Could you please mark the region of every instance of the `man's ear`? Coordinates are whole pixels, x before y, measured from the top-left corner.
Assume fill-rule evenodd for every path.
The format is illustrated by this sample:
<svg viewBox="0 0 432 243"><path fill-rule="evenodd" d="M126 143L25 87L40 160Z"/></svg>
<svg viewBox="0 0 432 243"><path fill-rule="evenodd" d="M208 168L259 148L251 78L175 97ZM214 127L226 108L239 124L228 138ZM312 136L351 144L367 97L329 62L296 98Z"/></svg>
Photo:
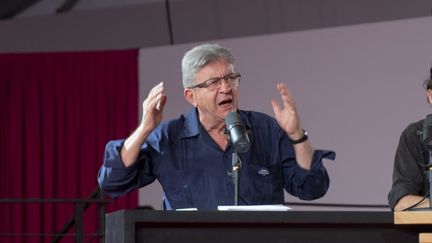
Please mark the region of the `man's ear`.
<svg viewBox="0 0 432 243"><path fill-rule="evenodd" d="M188 89L184 89L184 96L188 102L194 106L195 107L196 107L195 96L194 92L192 91L194 90Z"/></svg>
<svg viewBox="0 0 432 243"><path fill-rule="evenodd" d="M432 103L432 89L428 89L427 92L428 101L431 105Z"/></svg>

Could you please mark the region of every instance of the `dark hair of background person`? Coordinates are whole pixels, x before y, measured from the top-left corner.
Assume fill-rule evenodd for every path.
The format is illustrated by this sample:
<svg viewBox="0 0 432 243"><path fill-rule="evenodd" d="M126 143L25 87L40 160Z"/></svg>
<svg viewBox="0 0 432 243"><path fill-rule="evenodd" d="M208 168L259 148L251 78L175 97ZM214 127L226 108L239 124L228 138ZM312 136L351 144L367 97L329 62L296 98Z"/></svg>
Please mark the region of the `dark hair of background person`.
<svg viewBox="0 0 432 243"><path fill-rule="evenodd" d="M429 76L430 77L423 82L423 86L425 89L426 90L432 90L432 65L431 67ZM427 96L426 99L427 102L432 104L432 103L429 99L429 96Z"/></svg>
<svg viewBox="0 0 432 243"><path fill-rule="evenodd" d="M425 80L423 85L426 90L432 89L432 68L431 66L429 78Z"/></svg>

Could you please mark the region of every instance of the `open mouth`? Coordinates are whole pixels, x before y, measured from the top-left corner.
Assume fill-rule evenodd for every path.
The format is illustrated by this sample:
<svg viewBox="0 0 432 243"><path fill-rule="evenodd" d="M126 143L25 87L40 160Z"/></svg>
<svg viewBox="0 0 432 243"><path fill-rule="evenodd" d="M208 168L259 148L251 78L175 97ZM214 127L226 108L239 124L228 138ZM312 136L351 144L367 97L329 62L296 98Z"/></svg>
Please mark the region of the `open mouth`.
<svg viewBox="0 0 432 243"><path fill-rule="evenodd" d="M218 105L221 106L227 106L232 104L233 100L231 99L224 99L226 100L222 100L221 103L220 101Z"/></svg>

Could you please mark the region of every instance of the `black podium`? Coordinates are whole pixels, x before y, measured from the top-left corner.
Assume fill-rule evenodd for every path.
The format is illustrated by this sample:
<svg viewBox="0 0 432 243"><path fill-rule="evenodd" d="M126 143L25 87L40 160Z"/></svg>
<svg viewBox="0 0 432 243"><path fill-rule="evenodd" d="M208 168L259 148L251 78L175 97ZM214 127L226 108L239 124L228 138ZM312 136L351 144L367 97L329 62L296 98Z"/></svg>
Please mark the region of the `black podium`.
<svg viewBox="0 0 432 243"><path fill-rule="evenodd" d="M135 243L147 242L151 243L164 242L211 242L236 243L245 242L249 243L260 242L299 242L303 243L314 242L349 242L353 243L398 242L418 242L419 232L425 231L428 226L394 225L393 212L366 212L328 211L288 211L284 212L244 211L161 211L139 210L125 210L106 214L105 238L107 243Z"/></svg>

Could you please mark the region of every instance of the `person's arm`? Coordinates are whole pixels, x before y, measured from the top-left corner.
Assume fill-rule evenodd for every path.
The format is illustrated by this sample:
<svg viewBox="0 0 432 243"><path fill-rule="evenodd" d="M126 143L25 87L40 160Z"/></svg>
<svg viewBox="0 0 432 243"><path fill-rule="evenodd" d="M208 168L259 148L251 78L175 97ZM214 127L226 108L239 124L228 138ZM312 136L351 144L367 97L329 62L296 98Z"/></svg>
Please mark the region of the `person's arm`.
<svg viewBox="0 0 432 243"><path fill-rule="evenodd" d="M135 164L141 151L141 147L149 135L156 127L160 122L162 118L162 113L166 100L163 87L163 83L160 83L152 88L147 98L143 103L143 116L139 127L125 141L121 140L116 140L108 142L105 148L104 162L99 171L98 176L98 183L105 193L113 197L118 197L127 193L143 185L150 183L156 179L149 170L149 166L144 166L140 167Z"/></svg>
<svg viewBox="0 0 432 243"><path fill-rule="evenodd" d="M394 211L403 211L411 207L416 204L418 204L413 208L420 208L429 207L429 199L427 198L422 201L422 200L424 197L416 195L407 195L403 197L395 204Z"/></svg>
<svg viewBox="0 0 432 243"><path fill-rule="evenodd" d="M143 103L143 113L140 125L138 127L125 141L123 146L121 150L121 158L125 167L129 167L136 161L138 156L140 152L140 148L145 141L149 135L158 125L161 122L162 118L163 109L167 99L166 95L164 93L164 89L163 82L161 82L152 88L147 98Z"/></svg>
<svg viewBox="0 0 432 243"><path fill-rule="evenodd" d="M418 123L414 123L410 125L402 132L396 151L393 169L393 181L391 189L388 196L389 205L393 211L400 211L412 206L421 200L427 191L424 187L426 186L424 170L418 163L424 163L422 158L423 154L422 146L417 134L417 130L421 129L421 125ZM426 204L422 204L417 206L420 207Z"/></svg>
<svg viewBox="0 0 432 243"><path fill-rule="evenodd" d="M274 100L271 101L272 106L275 114L275 117L280 127L287 133L288 137L292 140L296 140L300 139L303 135L303 130L301 126L299 116L296 108L294 99L285 84L280 83L276 86L282 98L283 106L284 107L280 107L278 103ZM313 156L314 150L309 140L293 145L295 152L297 162L302 169L310 170Z"/></svg>

